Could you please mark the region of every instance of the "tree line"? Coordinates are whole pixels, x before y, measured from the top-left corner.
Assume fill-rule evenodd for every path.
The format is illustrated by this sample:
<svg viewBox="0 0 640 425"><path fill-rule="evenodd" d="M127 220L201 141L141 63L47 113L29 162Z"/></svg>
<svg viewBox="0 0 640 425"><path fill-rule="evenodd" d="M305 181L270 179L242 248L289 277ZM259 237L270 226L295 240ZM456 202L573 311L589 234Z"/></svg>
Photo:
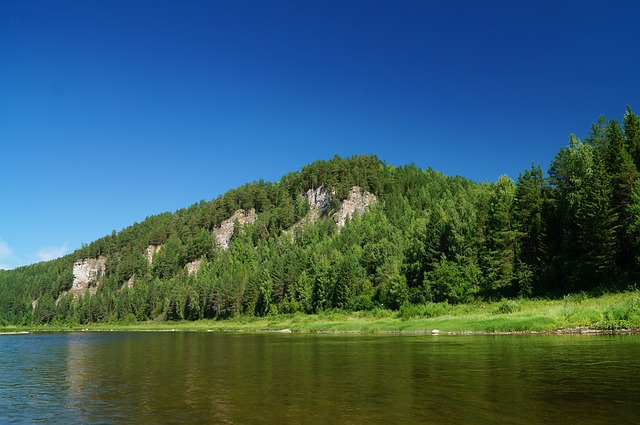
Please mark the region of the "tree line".
<svg viewBox="0 0 640 425"><path fill-rule="evenodd" d="M157 215L95 241L60 259L0 272L0 324L85 323L109 321L180 320L301 312L315 313L333 308L355 310L382 308L398 309L404 304L438 302L460 303L508 297L551 297L579 291L610 291L636 287L640 250L640 189L637 184L640 165L640 118L628 107L621 122L600 117L583 140L570 136L569 144L558 151L545 174L539 165L533 165L513 180L504 175L492 183L478 183L409 165L396 168L371 155L317 161L274 182L257 181L234 189L211 201L203 201L175 212ZM107 267L96 292L79 297L64 293L72 286L74 261L105 256ZM362 216L354 215L339 232L332 216L354 185L374 194L379 201ZM212 231L239 209L256 209L257 221L237 227L227 251L219 249ZM324 185L333 195L328 214L315 222L295 227L310 211L304 192ZM202 260L199 272L190 275L184 266L193 260ZM150 264L145 256L148 245L162 246Z"/></svg>

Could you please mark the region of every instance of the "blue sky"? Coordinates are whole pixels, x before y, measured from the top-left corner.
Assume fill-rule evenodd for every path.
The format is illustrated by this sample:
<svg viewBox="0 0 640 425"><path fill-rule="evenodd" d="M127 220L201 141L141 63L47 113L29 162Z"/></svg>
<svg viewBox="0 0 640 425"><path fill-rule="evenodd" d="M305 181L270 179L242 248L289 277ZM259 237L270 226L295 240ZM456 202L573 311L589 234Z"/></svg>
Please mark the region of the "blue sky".
<svg viewBox="0 0 640 425"><path fill-rule="evenodd" d="M372 152L393 165L413 164L480 181L494 181L503 173L515 178L533 162L546 169L560 147L566 145L570 132L584 137L599 115L621 118L628 103L640 112L640 32L637 28L640 2L632 1L293 1L126 1L116 0L66 1L0 0L0 268L10 268L66 254L89 242L152 215L214 198L231 188L259 179L272 181L315 160Z"/></svg>

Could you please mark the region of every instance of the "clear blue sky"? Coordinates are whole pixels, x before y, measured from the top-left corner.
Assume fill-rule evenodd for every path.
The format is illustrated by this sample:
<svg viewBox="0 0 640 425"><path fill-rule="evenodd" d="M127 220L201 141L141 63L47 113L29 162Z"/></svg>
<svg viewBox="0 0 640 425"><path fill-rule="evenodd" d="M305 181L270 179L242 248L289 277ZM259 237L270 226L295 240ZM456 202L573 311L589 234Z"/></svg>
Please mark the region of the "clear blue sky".
<svg viewBox="0 0 640 425"><path fill-rule="evenodd" d="M479 181L494 181L503 173L515 178L533 162L546 169L560 147L566 145L570 132L583 138L599 115L621 118L628 103L640 112L640 2L634 1L310 1L270 1L0 0L0 267L9 268L59 256L153 214L176 210L204 199L209 201L231 188L259 179L272 181L315 160L372 152L395 166L411 163Z"/></svg>

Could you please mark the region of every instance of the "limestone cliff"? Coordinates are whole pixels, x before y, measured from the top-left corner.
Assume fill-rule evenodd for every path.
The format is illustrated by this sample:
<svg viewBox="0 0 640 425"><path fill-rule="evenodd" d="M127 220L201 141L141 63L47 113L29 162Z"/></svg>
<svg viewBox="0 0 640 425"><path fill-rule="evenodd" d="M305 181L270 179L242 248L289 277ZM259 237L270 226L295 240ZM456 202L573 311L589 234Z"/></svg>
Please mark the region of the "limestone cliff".
<svg viewBox="0 0 640 425"><path fill-rule="evenodd" d="M302 229L307 225L315 222L329 213L329 209L335 192L329 192L326 187L322 186L316 189L310 189L303 195L307 200L309 207L309 214L285 232L284 235L293 238L297 230ZM358 185L351 188L347 198L343 202L335 213L331 216L340 231L345 225L347 217L353 217L354 214L362 215L371 206L377 204L377 199L375 195L362 189Z"/></svg>
<svg viewBox="0 0 640 425"><path fill-rule="evenodd" d="M153 256L161 249L161 245L149 245L146 250L146 257L149 264L151 264L153 260Z"/></svg>
<svg viewBox="0 0 640 425"><path fill-rule="evenodd" d="M327 188L323 186L318 187L320 188L308 190L305 195L310 209L308 217L308 222L314 222L322 216L326 214L331 203L332 198L332 194L328 192Z"/></svg>
<svg viewBox="0 0 640 425"><path fill-rule="evenodd" d="M70 293L75 296L84 294L87 289L89 289L90 293L95 293L100 282L101 277L105 274L106 261L105 257L102 256L96 259L84 259L76 261L73 266L73 279L72 288L65 293Z"/></svg>
<svg viewBox="0 0 640 425"><path fill-rule="evenodd" d="M200 269L202 262L202 260L196 260L186 264L186 268L189 275L196 274Z"/></svg>
<svg viewBox="0 0 640 425"><path fill-rule="evenodd" d="M233 235L236 221L240 225L242 225L255 222L257 215L254 209L249 210L239 209L228 219L223 221L220 226L213 231L218 245L222 250L229 250L229 244L230 240Z"/></svg>
<svg viewBox="0 0 640 425"><path fill-rule="evenodd" d="M347 217L351 217L355 214L362 215L368 207L376 204L377 200L376 196L354 185L351 189L347 199L343 202L338 211L335 215L334 218L339 229L343 228L346 222Z"/></svg>

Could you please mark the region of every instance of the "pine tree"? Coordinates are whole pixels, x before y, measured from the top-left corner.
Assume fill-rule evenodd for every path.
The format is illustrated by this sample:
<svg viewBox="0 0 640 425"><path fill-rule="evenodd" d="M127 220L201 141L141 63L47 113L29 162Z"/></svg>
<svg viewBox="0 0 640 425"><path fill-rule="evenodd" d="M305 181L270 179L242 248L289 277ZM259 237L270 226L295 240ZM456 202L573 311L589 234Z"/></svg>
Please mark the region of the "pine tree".
<svg viewBox="0 0 640 425"><path fill-rule="evenodd" d="M552 162L549 171L549 203L546 209L547 213L545 218L548 224L547 243L547 277L549 285L546 290L560 293L572 290L580 284L581 275L578 271L583 260L580 247L579 236L578 212L582 209L593 163L594 152L600 152L591 145L584 143L571 134L569 146L560 150Z"/></svg>
<svg viewBox="0 0 640 425"><path fill-rule="evenodd" d="M541 167L532 165L531 168L520 174L515 191L513 218L517 239L515 276L519 286L519 294L529 296L540 281L542 273L543 239L543 212L545 184Z"/></svg>
<svg viewBox="0 0 640 425"><path fill-rule="evenodd" d="M596 150L594 157L592 170L587 180L582 201L576 213L577 229L577 248L579 256L573 275L573 290L583 290L592 287L609 283L615 278L616 236L618 217L612 202L612 196L610 186L603 159Z"/></svg>
<svg viewBox="0 0 640 425"><path fill-rule="evenodd" d="M617 229L616 238L616 249L617 255L616 262L620 267L625 268L633 262L632 245L626 230L629 224L630 219L628 211L628 207L632 201L632 193L635 183L640 176L633 159L627 148L628 144L617 121L612 118L606 129L606 144L604 159L611 187L612 206L618 218L616 225Z"/></svg>
<svg viewBox="0 0 640 425"><path fill-rule="evenodd" d="M630 219L629 225L627 228L627 234L632 244L635 263L636 269L640 264L640 185L636 185L632 193L632 202L629 206L627 211Z"/></svg>
<svg viewBox="0 0 640 425"><path fill-rule="evenodd" d="M506 176L501 176L494 187L494 192L490 201L487 227L486 246L482 261L485 278L485 291L490 295L503 295L508 292L513 282L515 261L516 243L516 234L512 221L512 209L515 192L515 183Z"/></svg>
<svg viewBox="0 0 640 425"><path fill-rule="evenodd" d="M627 106L623 120L624 126L624 131L625 145L627 150L631 156L637 169L640 169L640 117L634 114L630 106Z"/></svg>

